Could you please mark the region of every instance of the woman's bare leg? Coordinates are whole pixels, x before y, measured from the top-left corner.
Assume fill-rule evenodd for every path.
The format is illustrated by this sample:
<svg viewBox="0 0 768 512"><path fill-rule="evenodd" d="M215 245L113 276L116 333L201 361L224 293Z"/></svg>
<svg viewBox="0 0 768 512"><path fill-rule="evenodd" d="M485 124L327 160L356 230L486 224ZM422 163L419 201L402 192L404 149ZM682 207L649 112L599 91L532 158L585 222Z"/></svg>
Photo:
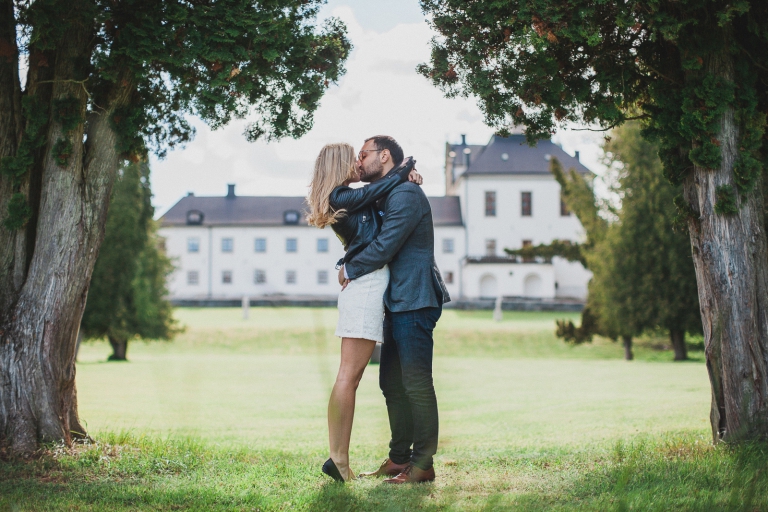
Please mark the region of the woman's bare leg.
<svg viewBox="0 0 768 512"><path fill-rule="evenodd" d="M349 467L349 447L355 407L356 391L376 344L373 340L353 338L342 338L341 351L341 361L336 381L329 401L328 412L330 455L345 480L351 479L353 475Z"/></svg>

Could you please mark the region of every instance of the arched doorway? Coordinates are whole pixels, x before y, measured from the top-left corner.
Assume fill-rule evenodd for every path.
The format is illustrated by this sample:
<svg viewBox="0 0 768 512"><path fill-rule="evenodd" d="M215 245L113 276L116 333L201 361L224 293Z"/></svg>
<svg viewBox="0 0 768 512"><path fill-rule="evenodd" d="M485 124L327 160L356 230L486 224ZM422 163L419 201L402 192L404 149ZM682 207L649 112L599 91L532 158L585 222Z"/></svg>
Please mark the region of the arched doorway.
<svg viewBox="0 0 768 512"><path fill-rule="evenodd" d="M495 276L487 274L481 278L480 283L480 298L497 298L497 284Z"/></svg>
<svg viewBox="0 0 768 512"><path fill-rule="evenodd" d="M524 284L524 296L529 297L540 297L542 292L542 279L536 274L531 274L525 277Z"/></svg>

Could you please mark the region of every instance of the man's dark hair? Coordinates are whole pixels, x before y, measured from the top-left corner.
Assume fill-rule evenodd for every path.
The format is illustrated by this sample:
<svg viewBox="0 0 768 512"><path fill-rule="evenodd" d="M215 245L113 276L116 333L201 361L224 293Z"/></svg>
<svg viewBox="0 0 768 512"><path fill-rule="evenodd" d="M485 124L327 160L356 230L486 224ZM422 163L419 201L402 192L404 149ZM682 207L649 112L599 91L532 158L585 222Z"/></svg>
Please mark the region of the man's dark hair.
<svg viewBox="0 0 768 512"><path fill-rule="evenodd" d="M378 135L366 139L365 142L373 140L376 149L381 150L385 149L389 150L394 166L396 167L400 165L404 159L404 153L400 145L390 136Z"/></svg>

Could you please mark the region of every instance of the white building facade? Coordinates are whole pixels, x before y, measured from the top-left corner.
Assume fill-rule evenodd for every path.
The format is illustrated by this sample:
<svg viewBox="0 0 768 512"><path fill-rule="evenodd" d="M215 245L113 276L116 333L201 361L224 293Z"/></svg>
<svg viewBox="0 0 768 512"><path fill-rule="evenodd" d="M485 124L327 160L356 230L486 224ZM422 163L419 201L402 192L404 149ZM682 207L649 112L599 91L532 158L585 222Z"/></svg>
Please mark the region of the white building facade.
<svg viewBox="0 0 768 512"><path fill-rule="evenodd" d="M446 149L446 196L430 198L435 229L435 259L453 299L494 298L498 296L540 299L569 298L584 299L591 274L579 264L556 258L551 261L529 261L507 256L504 250L559 240L581 241L584 236L580 222L561 205L559 185L549 172L549 159L558 158L564 166L586 174L586 168L551 142L542 142L533 149L522 143L522 136L494 137L488 145L447 144ZM343 248L330 227L322 230L307 225L303 213L305 206L303 197L248 197L235 195L233 184L225 197L184 197L161 218L160 235L165 238L166 250L177 268L168 281L171 298L176 300L231 299L284 296L333 298L339 293L335 265L343 255Z"/></svg>

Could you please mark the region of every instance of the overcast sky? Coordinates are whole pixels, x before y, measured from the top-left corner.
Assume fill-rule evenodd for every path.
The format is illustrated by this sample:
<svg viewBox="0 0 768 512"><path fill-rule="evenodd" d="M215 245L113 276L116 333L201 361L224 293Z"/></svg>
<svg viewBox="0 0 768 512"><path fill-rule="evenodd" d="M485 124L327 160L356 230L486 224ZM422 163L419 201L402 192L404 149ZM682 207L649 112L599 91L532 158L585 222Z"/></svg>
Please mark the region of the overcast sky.
<svg viewBox="0 0 768 512"><path fill-rule="evenodd" d="M247 143L242 134L246 121L235 122L220 130L212 131L201 122L194 122L198 132L195 139L184 148L171 151L165 159L152 161L152 183L157 214L161 215L189 191L199 195L225 195L227 183L235 183L237 195L305 195L315 157L325 143L348 142L358 149L366 137L377 134L393 135L403 147L406 154L415 156L418 170L425 176L424 190L429 195L442 195L444 191L443 172L445 142L459 142L461 134L466 134L469 143L486 144L493 132L483 124L475 99L447 99L424 78L416 73L415 66L429 60L431 32L420 10L417 0L329 0L319 17L337 16L346 23L354 49L346 64L347 74L327 91L316 114L313 129L299 140L288 139L267 144L263 142ZM556 134L555 139L569 153L580 150L582 162L593 170L599 170L599 143L603 135L591 132L569 131Z"/></svg>

